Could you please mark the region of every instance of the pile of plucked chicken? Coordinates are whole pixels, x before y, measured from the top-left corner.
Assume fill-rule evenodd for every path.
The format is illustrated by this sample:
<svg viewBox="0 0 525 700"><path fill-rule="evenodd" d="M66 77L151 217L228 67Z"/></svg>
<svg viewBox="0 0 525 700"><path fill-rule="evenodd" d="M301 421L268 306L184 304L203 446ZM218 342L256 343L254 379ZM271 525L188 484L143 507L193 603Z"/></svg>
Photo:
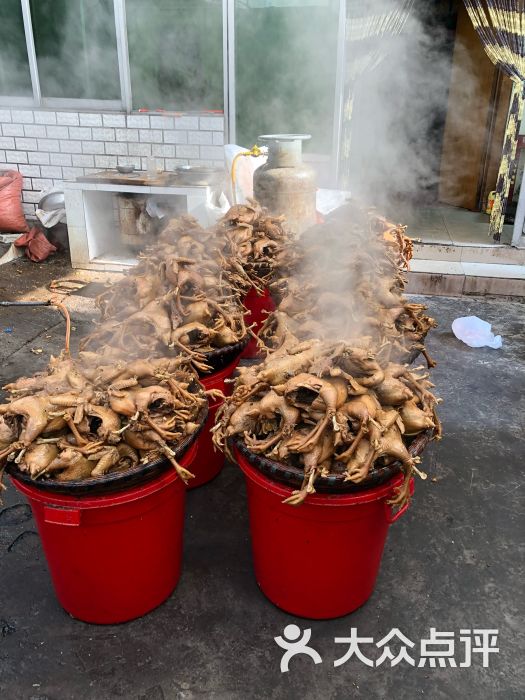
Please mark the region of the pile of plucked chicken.
<svg viewBox="0 0 525 700"><path fill-rule="evenodd" d="M273 267L274 254L289 238L280 218L272 217L256 203L233 207L216 226L205 230L190 215L169 221L157 241L140 255L138 264L96 299L102 320L81 342L78 359L69 354L69 321L66 336L66 349L59 358L52 358L47 371L7 384L8 401L0 406L0 471L10 461L33 477L70 481L100 477L165 456L185 480L190 475L176 462L174 447L199 428L199 418L207 402L196 372L209 373L208 353L248 339L241 300L250 286L264 284Z"/></svg>
<svg viewBox="0 0 525 700"><path fill-rule="evenodd" d="M52 478L58 481L74 481L104 476L164 457L171 462L181 478L187 480L192 475L177 463L173 447L199 429L207 400L192 368L182 358L142 360L104 365L90 357L75 361L65 352L57 358L52 358L47 370L28 378L24 377L4 387L10 394L10 401L0 405L0 465L10 461L33 478Z"/></svg>
<svg viewBox="0 0 525 700"><path fill-rule="evenodd" d="M171 221L160 236L158 242L140 255L138 264L96 300L103 317L93 331L82 340L81 349L99 354L106 360L185 354L199 371L207 371L206 354L216 349L237 343L247 336L242 309L237 295L229 284L218 256L216 236L212 230L203 229L191 216Z"/></svg>
<svg viewBox="0 0 525 700"><path fill-rule="evenodd" d="M280 274L278 260L283 251L292 249L296 239L294 234L286 225L284 216L273 216L253 199L246 204L233 206L220 220L214 230L220 251L220 257L230 283L243 298L252 286L261 293L266 286L275 281L276 274Z"/></svg>
<svg viewBox="0 0 525 700"><path fill-rule="evenodd" d="M190 216L172 220L163 231L156 244L146 249L139 257L139 264L131 269L122 280L113 285L96 300L103 317L95 329L80 345L83 350L96 352L107 360L183 353L189 357L196 368L202 372L209 370L205 356L218 348L236 344L248 337L244 321L242 299L252 286L262 290L273 273L276 250L281 250L290 238L280 218L272 217L256 203L233 206L214 228L204 229Z"/></svg>
<svg viewBox="0 0 525 700"><path fill-rule="evenodd" d="M376 215L353 207L343 208L336 218L327 223L317 225L306 231L298 242L284 247L279 251L277 261L277 280L271 286L273 294L279 301L278 310L270 316L261 335L267 346L276 349L284 342L288 333L301 340L313 338L364 343L384 358L405 362L422 352L431 367L433 363L424 346L424 340L429 330L435 326L435 321L425 314L426 307L422 304L408 301L404 295L406 280L405 272L410 262L412 246L404 231L405 227L393 224Z"/></svg>
<svg viewBox="0 0 525 700"><path fill-rule="evenodd" d="M302 470L302 485L285 501L296 506L314 492L317 478L334 474L353 484L363 483L374 469L397 462L405 477L390 503L402 507L409 498L412 473L425 474L416 467L419 460L411 448L417 435L442 436L436 409L439 400L434 396L427 368L407 364L421 351L427 358L429 367L434 364L422 345L427 332L436 323L424 313L425 306L408 302L402 293L412 246L401 228L379 217L353 208L351 213L306 231L297 244L280 254L281 279L274 286L282 302L269 317L262 334L268 356L258 365L241 368L232 393L220 410L214 432L215 445L229 451L232 439L241 440L250 452Z"/></svg>

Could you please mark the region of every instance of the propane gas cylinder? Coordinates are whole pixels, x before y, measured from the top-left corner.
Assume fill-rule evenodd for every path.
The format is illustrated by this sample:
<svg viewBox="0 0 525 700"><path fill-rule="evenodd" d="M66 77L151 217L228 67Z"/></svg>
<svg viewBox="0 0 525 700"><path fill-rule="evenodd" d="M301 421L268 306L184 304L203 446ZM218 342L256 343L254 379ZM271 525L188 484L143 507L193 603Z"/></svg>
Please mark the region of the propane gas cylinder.
<svg viewBox="0 0 525 700"><path fill-rule="evenodd" d="M303 134L260 135L258 141L268 145L268 159L266 164L258 168L254 174L254 197L273 214L285 215L287 224L293 232L299 233L316 223L316 178L313 169L302 161L302 141L309 139L311 135Z"/></svg>

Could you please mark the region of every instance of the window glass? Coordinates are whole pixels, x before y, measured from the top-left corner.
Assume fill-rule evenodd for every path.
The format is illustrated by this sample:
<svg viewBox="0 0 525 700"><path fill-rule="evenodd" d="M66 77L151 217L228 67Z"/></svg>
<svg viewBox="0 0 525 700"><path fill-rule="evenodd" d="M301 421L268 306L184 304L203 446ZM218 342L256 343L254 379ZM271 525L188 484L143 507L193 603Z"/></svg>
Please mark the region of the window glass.
<svg viewBox="0 0 525 700"><path fill-rule="evenodd" d="M335 0L235 0L236 82L236 108L237 142L244 146L252 146L260 133L296 133L303 132L312 134L312 140L304 144L305 150L326 155L331 151L334 106L339 1Z"/></svg>
<svg viewBox="0 0 525 700"><path fill-rule="evenodd" d="M53 98L120 99L120 91L113 0L31 0L32 22L42 97Z"/></svg>
<svg viewBox="0 0 525 700"><path fill-rule="evenodd" d="M0 95L9 96L32 96L32 90L27 55L22 13L20 0L0 0Z"/></svg>
<svg viewBox="0 0 525 700"><path fill-rule="evenodd" d="M133 108L159 108L179 110L223 110L223 57L222 0L126 0L126 10L130 66L133 102Z"/></svg>

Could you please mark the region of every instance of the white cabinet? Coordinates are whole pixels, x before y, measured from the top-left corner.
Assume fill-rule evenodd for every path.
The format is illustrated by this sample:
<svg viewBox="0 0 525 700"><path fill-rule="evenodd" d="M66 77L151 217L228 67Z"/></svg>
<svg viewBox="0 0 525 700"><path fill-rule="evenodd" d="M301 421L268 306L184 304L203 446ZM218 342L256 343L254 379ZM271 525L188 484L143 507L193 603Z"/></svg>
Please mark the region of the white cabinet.
<svg viewBox="0 0 525 700"><path fill-rule="evenodd" d="M154 195L172 203L179 213L190 213L205 227L209 225L206 205L209 195L209 186L196 187L120 185L101 183L66 181L64 185L65 201L72 268L103 270L119 270L136 264L136 259L133 250L127 247L121 240L118 204L118 198L120 194Z"/></svg>

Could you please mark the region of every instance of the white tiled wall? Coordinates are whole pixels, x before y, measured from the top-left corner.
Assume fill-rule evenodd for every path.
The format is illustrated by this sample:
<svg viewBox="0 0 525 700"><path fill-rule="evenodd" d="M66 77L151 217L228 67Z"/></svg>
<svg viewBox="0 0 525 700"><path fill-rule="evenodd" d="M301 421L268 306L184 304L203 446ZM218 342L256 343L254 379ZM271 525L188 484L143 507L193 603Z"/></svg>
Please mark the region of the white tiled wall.
<svg viewBox="0 0 525 700"><path fill-rule="evenodd" d="M155 156L158 167L169 171L182 164L223 165L224 123L223 116L167 116L87 112L18 110L0 109L0 169L17 169L24 175L23 206L26 217L32 218L42 190L58 185L64 180L123 164L145 169L147 156Z"/></svg>

